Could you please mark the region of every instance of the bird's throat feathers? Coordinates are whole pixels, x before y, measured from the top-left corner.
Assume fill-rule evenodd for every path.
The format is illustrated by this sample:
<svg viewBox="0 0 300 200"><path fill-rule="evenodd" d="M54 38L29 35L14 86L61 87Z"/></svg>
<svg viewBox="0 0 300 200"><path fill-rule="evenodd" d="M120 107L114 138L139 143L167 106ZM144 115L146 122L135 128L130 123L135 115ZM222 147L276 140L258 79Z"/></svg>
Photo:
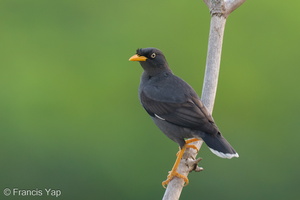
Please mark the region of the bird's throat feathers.
<svg viewBox="0 0 300 200"><path fill-rule="evenodd" d="M148 76L152 76L152 77L162 73L167 72L172 73L172 72L167 63L168 62L160 63L154 63L144 62L140 62L141 65L144 70L144 73L148 75Z"/></svg>

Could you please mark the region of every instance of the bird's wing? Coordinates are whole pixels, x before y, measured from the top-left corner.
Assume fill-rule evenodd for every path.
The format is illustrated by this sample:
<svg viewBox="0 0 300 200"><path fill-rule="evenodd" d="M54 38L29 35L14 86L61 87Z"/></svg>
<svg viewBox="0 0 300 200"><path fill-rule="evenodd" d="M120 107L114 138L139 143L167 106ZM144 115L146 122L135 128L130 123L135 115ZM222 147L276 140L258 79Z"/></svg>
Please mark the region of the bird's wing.
<svg viewBox="0 0 300 200"><path fill-rule="evenodd" d="M151 116L156 117L162 120L166 120L166 121L176 125L201 131L209 133L215 133L219 130L214 123L213 119L206 109L201 101L196 96L192 96L186 99L186 101L180 103L166 102L155 100L149 97L143 92L141 92L140 97L142 104L145 109Z"/></svg>

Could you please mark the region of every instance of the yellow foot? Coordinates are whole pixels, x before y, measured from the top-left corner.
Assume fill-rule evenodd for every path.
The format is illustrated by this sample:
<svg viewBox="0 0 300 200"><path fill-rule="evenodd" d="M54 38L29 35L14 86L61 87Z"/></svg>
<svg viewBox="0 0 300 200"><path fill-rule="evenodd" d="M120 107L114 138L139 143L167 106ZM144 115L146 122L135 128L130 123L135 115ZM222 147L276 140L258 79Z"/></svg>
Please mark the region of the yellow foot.
<svg viewBox="0 0 300 200"><path fill-rule="evenodd" d="M179 150L177 154L176 153L177 158L175 162L171 171L169 171L169 175L167 176L167 180L163 181L162 184L162 185L165 189L167 184L168 185L171 180L175 177L182 178L185 182L185 186L188 185L189 181L187 177L183 175L178 173L177 170L178 167L180 163L182 157L184 153L187 148L192 148L198 151L200 150L194 145L189 145L187 144L200 140L195 138L194 138L184 141L186 142L184 146Z"/></svg>
<svg viewBox="0 0 300 200"><path fill-rule="evenodd" d="M165 189L167 184L168 185L171 180L175 177L181 178L185 181L185 185L184 186L188 185L189 181L187 177L178 173L179 172L173 171L169 171L169 175L167 176L167 180L163 181L162 184L162 185Z"/></svg>
<svg viewBox="0 0 300 200"><path fill-rule="evenodd" d="M199 149L194 145L187 145L190 143L197 141L201 140L200 139L194 138L186 140L185 141L186 145L184 146L187 148L192 148L196 150L198 153Z"/></svg>
<svg viewBox="0 0 300 200"><path fill-rule="evenodd" d="M183 146L187 149L188 148L192 148L196 150L198 154L199 149L194 145L187 145L190 143L197 141L201 140L200 139L194 138L190 139L185 140L185 145ZM181 150L179 146L179 150L176 154L177 157L178 155L179 154Z"/></svg>

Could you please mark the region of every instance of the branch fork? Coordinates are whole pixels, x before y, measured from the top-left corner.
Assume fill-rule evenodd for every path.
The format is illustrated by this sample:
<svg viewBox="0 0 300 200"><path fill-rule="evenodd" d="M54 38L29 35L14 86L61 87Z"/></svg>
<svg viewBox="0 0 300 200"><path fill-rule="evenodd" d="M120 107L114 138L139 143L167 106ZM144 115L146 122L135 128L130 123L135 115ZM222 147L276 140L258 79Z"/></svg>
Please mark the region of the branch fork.
<svg viewBox="0 0 300 200"><path fill-rule="evenodd" d="M230 13L231 13L246 1L247 0L203 0L208 7L210 11L211 16L217 15L218 17L223 16L223 17L227 18Z"/></svg>

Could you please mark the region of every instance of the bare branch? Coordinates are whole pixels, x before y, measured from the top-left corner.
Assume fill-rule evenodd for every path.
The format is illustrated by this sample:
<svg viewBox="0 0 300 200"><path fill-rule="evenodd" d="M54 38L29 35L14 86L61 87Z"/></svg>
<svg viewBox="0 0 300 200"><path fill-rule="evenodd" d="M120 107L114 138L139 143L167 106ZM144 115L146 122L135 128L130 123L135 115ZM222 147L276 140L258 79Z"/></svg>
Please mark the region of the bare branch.
<svg viewBox="0 0 300 200"><path fill-rule="evenodd" d="M226 18L222 16L213 15L211 19L209 38L208 46L208 50L206 64L205 74L203 86L201 99L203 103L211 114L213 111L214 104L217 88L220 65L222 46L224 30L226 22Z"/></svg>
<svg viewBox="0 0 300 200"><path fill-rule="evenodd" d="M207 58L205 74L201 99L204 104L210 113L212 113L217 89L218 78L220 66L221 54L224 31L227 17L232 12L247 0L203 0L209 8L211 16L210 32L209 37ZM202 171L202 168L198 167L198 162L202 159L196 159L197 153L194 149L187 149L183 157L177 170L177 172L187 177L190 171ZM166 190L164 195L163 200L178 200L180 196L182 189L184 185L184 180L179 178L175 177L169 183ZM202 140L191 143L191 145L195 145L200 151L203 141Z"/></svg>

